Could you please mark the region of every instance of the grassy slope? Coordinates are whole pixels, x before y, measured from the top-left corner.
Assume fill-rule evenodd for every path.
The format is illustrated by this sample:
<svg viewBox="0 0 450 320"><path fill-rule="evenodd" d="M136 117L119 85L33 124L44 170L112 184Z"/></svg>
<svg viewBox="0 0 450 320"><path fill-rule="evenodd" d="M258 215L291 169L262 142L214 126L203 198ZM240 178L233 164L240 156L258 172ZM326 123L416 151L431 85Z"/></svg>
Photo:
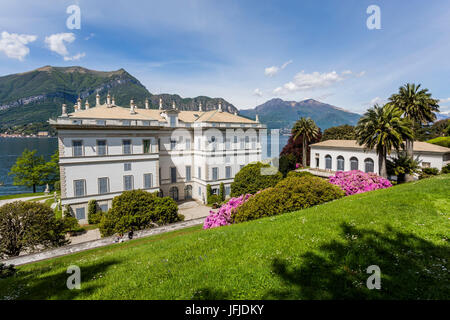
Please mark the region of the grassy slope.
<svg viewBox="0 0 450 320"><path fill-rule="evenodd" d="M426 141L429 143L430 143L442 146L449 148L450 148L450 137L439 137Z"/></svg>
<svg viewBox="0 0 450 320"><path fill-rule="evenodd" d="M6 195L0 196L0 200L14 199L17 198L28 197L32 197L44 195L44 192L38 192L34 193L26 193L20 194Z"/></svg>
<svg viewBox="0 0 450 320"><path fill-rule="evenodd" d="M273 299L383 298L390 299L421 299L450 298L449 268L450 260L450 247L448 241L450 226L450 174L394 187L353 196L301 211L241 224L204 231L197 227L110 246L21 267L14 278L0 280L0 298L83 299L218 299L224 298ZM66 290L66 267L74 264L81 267L82 290ZM366 289L367 267L376 264L382 269L381 291Z"/></svg>

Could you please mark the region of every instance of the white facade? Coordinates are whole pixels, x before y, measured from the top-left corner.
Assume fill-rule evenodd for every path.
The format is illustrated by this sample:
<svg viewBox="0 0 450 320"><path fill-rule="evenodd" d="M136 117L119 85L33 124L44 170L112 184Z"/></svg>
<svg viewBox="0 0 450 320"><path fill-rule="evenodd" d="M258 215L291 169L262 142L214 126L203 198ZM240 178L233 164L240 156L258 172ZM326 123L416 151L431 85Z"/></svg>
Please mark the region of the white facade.
<svg viewBox="0 0 450 320"><path fill-rule="evenodd" d="M87 203L94 198L104 211L110 208L114 197L129 189L141 189L151 192L158 192L164 196L170 196L178 201L193 199L206 201L206 187L209 183L214 190L218 190L220 183L224 183L227 195L230 191L230 186L236 173L249 162L260 161L262 152L261 141L266 128L258 122L217 110L205 112L201 111L190 111L143 109L130 108L129 112L124 108L105 104L85 110L76 109L73 114L64 114L56 120L49 121L58 130L61 179L61 199L63 205L69 205L81 223L87 222Z"/></svg>
<svg viewBox="0 0 450 320"><path fill-rule="evenodd" d="M372 172L379 173L378 156L374 150L366 150L360 146L353 140L328 140L311 145L310 162L311 169L318 169L328 171L339 171L360 170L366 172ZM421 166L435 168L441 170L443 166L450 162L450 149L423 142L416 141L414 144L414 159L418 160ZM387 159L397 156L395 150Z"/></svg>

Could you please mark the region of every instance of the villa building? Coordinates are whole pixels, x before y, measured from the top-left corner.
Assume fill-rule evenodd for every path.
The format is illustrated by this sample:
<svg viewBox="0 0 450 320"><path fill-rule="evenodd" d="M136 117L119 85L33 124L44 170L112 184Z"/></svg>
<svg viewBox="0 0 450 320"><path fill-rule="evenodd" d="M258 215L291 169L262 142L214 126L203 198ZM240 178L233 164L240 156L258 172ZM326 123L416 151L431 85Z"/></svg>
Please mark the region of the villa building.
<svg viewBox="0 0 450 320"><path fill-rule="evenodd" d="M180 111L173 102L172 109L164 110L160 98L159 109L150 109L147 99L144 108L137 108L132 99L129 108L117 106L109 94L105 103L101 105L98 93L95 106L91 108L87 100L83 110L80 98L74 107L75 111L68 115L66 105L62 105L62 115L49 123L57 130L60 162L61 188L61 205L69 205L81 223L87 222L87 202L94 198L104 212L111 207L112 199L126 190L141 189L171 197L176 201L193 199L206 202L206 185L211 185L214 192L218 192L220 184L224 183L226 195L230 194L230 186L236 173L249 162L260 161L264 146L265 127L257 120L252 120L224 111L219 103L218 110L204 111L200 103L197 111Z"/></svg>
<svg viewBox="0 0 450 320"><path fill-rule="evenodd" d="M317 143L311 145L310 162L310 167L312 170L317 169L330 172L340 171L359 170L366 172L374 172L379 173L378 160L378 156L375 150L365 150L364 146L360 146L355 140L328 140ZM450 162L450 148L440 146L424 142L415 141L413 150L414 158L420 161L420 165L424 168L436 168L441 170L443 166ZM396 156L396 151L391 153L390 157Z"/></svg>

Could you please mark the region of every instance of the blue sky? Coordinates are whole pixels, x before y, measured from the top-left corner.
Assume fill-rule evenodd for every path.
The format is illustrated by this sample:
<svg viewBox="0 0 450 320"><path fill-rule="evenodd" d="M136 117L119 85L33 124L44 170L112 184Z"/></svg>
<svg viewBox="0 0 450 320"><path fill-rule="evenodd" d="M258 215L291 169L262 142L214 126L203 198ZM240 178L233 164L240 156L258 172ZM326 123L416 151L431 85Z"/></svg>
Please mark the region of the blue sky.
<svg viewBox="0 0 450 320"><path fill-rule="evenodd" d="M0 0L0 75L27 71L46 65L63 66L80 65L91 69L108 71L123 68L139 79L152 93L177 93L184 97L204 95L224 98L242 110L276 97L296 101L312 98L355 112L362 113L375 102L382 103L402 85L408 82L420 83L431 91L435 98L441 99L441 111L450 111L450 3L446 1L365 1L361 0L321 1L123 1L10 1ZM368 5L378 5L381 12L381 30L369 30L366 25ZM76 4L81 9L81 29L67 29L67 7Z"/></svg>

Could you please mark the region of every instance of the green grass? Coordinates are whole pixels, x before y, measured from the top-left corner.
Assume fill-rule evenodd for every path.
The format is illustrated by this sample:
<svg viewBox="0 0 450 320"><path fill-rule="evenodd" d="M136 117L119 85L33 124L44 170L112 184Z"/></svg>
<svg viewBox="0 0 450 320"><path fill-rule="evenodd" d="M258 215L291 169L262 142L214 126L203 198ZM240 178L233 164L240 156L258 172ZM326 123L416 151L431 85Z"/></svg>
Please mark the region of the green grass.
<svg viewBox="0 0 450 320"><path fill-rule="evenodd" d="M426 141L429 143L430 143L438 145L445 147L450 148L450 137L439 137Z"/></svg>
<svg viewBox="0 0 450 320"><path fill-rule="evenodd" d="M0 196L0 200L5 200L18 198L27 197L41 196L44 195L44 192L38 192L34 193L25 193L21 194L7 195Z"/></svg>
<svg viewBox="0 0 450 320"><path fill-rule="evenodd" d="M240 224L203 231L200 226L118 244L19 267L15 277L0 280L0 298L35 299L379 299L450 299L449 267L450 261L449 231L450 227L450 175L448 174L371 192L352 196L300 211ZM67 269L71 264L81 267L81 290L66 289ZM381 290L368 290L366 268L371 265L378 265L381 270Z"/></svg>

